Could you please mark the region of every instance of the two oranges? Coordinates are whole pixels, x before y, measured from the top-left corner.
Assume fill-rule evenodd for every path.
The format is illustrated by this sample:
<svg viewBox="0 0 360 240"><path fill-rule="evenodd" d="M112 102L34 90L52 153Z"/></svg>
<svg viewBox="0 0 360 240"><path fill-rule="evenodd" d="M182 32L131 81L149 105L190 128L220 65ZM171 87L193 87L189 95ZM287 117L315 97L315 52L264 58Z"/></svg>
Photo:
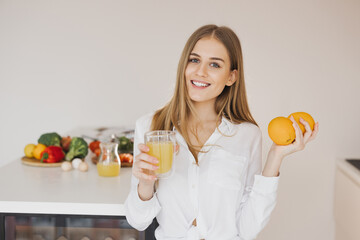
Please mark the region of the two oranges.
<svg viewBox="0 0 360 240"><path fill-rule="evenodd" d="M281 145L286 145L290 144L294 141L296 136L292 121L290 119L291 116L293 116L302 131L303 135L305 133L305 129L304 125L300 123L300 117L309 123L311 130L315 130L314 129L315 122L311 115L305 112L297 112L290 114L287 118L285 117L277 117L271 120L271 121L268 126L268 133L270 137L276 144Z"/></svg>

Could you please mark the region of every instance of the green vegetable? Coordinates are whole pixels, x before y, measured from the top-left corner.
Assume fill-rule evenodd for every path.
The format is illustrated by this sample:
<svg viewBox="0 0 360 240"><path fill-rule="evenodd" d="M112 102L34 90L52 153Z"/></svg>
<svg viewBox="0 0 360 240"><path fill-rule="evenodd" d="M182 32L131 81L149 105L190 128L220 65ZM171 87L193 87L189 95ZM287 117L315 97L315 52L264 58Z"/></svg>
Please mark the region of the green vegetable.
<svg viewBox="0 0 360 240"><path fill-rule="evenodd" d="M118 148L119 152L125 153L132 152L133 150L133 142L128 138L124 136L123 136L119 138L118 137L119 142L119 146Z"/></svg>
<svg viewBox="0 0 360 240"><path fill-rule="evenodd" d="M88 145L86 141L82 138L78 137L74 137L71 141L68 153L66 155L65 159L68 161L70 161L77 157L80 158L85 158L88 153Z"/></svg>
<svg viewBox="0 0 360 240"><path fill-rule="evenodd" d="M50 132L52 133L48 133L42 134L38 140L38 143L43 144L47 146L60 146L61 138L61 136L55 132Z"/></svg>

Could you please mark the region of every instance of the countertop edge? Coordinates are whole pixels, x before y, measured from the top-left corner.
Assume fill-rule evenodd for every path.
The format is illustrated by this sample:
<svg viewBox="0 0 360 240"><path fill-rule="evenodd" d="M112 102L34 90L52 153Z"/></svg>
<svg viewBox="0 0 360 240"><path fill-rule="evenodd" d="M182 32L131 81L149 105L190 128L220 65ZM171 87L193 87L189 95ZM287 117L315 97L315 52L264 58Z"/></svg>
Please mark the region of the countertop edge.
<svg viewBox="0 0 360 240"><path fill-rule="evenodd" d="M348 162L347 163L346 159L338 159L337 161L337 165L339 169L351 179L355 183L360 186L360 171L353 166Z"/></svg>
<svg viewBox="0 0 360 240"><path fill-rule="evenodd" d="M12 201L0 201L0 213L6 213L39 214L54 214L77 215L87 215L110 216L125 216L124 204L113 204L91 203L73 203L51 202L34 202Z"/></svg>

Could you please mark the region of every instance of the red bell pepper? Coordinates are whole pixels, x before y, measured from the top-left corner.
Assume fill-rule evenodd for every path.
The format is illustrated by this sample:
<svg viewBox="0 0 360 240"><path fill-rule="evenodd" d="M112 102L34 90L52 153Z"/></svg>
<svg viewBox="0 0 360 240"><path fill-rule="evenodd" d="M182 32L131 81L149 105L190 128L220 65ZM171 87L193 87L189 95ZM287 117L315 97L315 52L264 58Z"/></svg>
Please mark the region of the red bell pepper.
<svg viewBox="0 0 360 240"><path fill-rule="evenodd" d="M50 163L54 163L59 162L64 159L65 155L61 147L57 146L48 146L41 154L41 162Z"/></svg>

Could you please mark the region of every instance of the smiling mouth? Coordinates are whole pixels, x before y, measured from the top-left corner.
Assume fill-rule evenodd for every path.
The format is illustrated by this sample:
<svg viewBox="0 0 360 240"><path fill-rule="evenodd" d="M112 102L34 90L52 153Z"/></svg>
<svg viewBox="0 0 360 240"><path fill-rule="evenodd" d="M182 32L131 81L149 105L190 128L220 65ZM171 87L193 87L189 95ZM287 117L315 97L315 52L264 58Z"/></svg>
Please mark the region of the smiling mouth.
<svg viewBox="0 0 360 240"><path fill-rule="evenodd" d="M211 85L212 84L200 82L199 81L191 80L191 82L194 86L199 87L207 87Z"/></svg>

